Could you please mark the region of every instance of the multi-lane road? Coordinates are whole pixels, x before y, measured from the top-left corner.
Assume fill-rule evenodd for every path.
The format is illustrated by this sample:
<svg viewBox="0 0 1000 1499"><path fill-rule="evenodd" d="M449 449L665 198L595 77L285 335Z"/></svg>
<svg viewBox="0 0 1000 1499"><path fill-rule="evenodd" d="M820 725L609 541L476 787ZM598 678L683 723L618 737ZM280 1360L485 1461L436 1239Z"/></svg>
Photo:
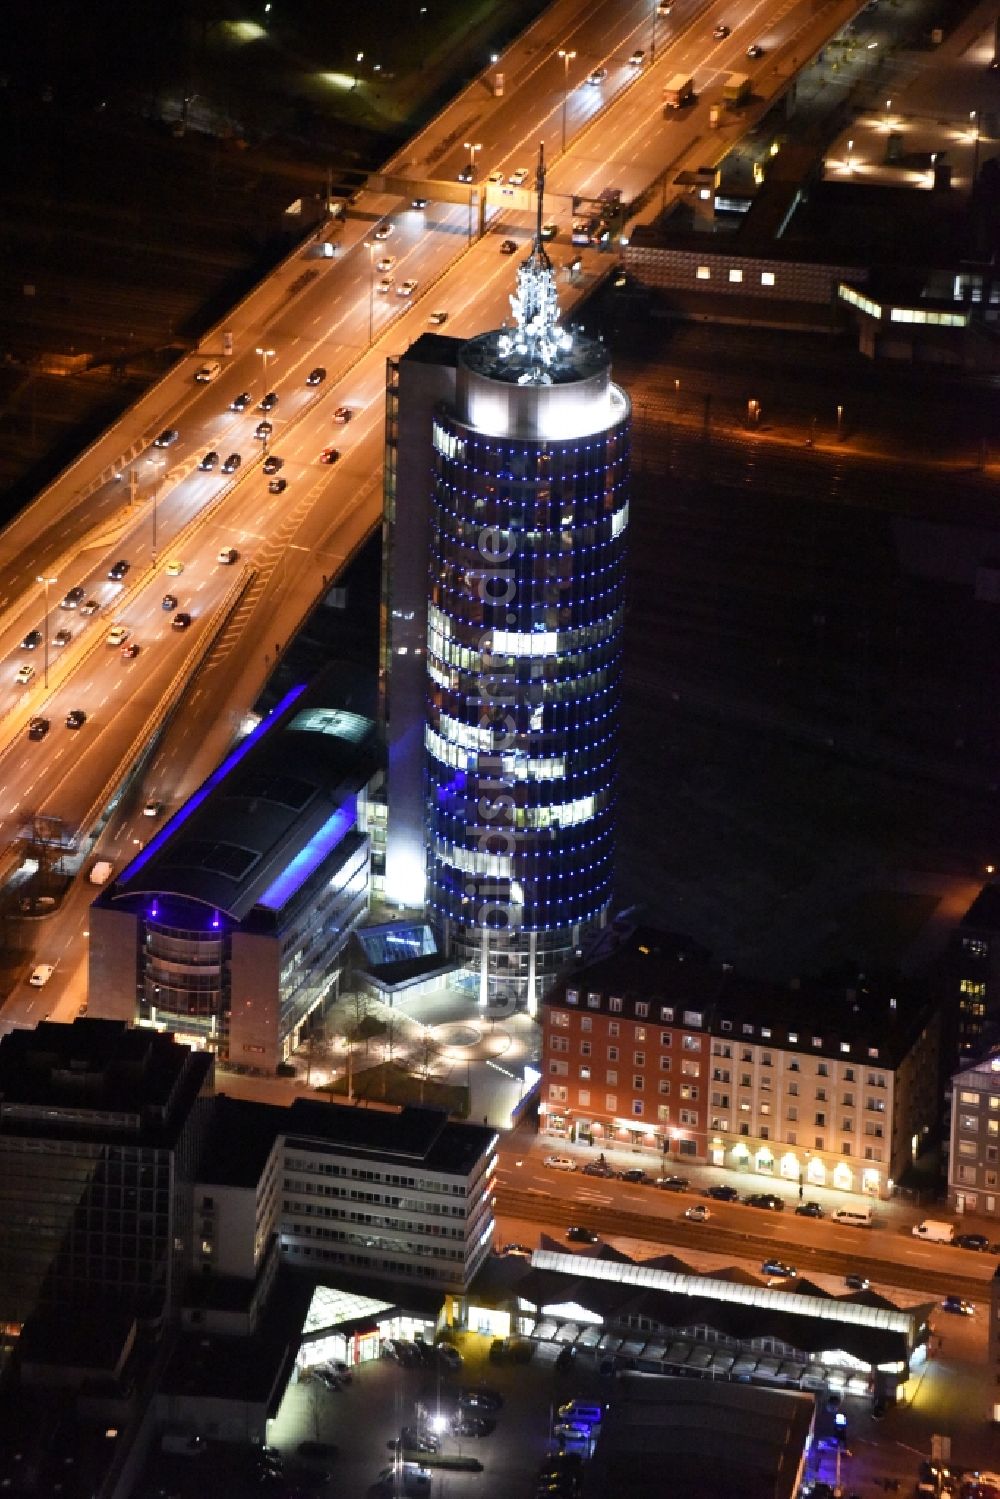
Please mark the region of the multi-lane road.
<svg viewBox="0 0 1000 1499"><path fill-rule="evenodd" d="M430 182L455 183L473 145L480 187L492 173L531 170L539 141L550 157L547 217L559 226L552 245L566 319L610 264L610 257L585 248L580 273L569 274L571 197L618 187L626 201L638 195L671 162L721 153L739 126L709 133L706 112L730 70L752 72L761 96L777 91L855 8L843 3L814 16L809 0L764 1L737 15L729 4L677 2L656 24L654 60L650 2L576 7L559 1L498 62L507 84L501 99L478 79L387 164L387 172L410 179L427 205L367 190L328 239L335 254L323 259L304 246L226 321L235 343L217 380L199 385L192 376L207 355L222 355L222 330L124 417L0 537L0 852L40 813L60 818L71 835L86 834L98 798L181 673L201 657L207 632L221 628L237 570L248 569L239 609L222 638L236 662L251 639L275 639L228 677L228 697L185 701L191 741L204 744L220 717L233 724L255 697L281 643L305 607L378 521L386 360L432 326L430 313L447 313L443 331L466 337L507 317L515 262L499 252L502 239L528 242L532 215L511 208L500 184L489 184L487 233L471 240L469 204L436 200ZM282 459L286 490L270 494L255 433L260 397L271 388L279 395L268 450ZM701 99L679 118L663 119L662 83L675 70L693 73ZM197 467L208 450L241 453L242 467L231 477ZM192 755L189 777L175 765L169 795L182 798L204 769ZM44 687L43 646L27 651L19 644L32 630L49 632L49 688ZM141 649L133 660L103 642L117 623ZM58 603L75 586L100 607L87 617ZM160 602L170 592L192 619L180 632ZM50 722L44 739L28 739L27 719L38 714ZM158 430L170 427L180 436L165 450L152 445ZM119 557L130 564L122 584L107 577ZM223 546L239 551L236 568L215 561ZM80 730L64 726L71 708L87 714ZM25 662L36 669L27 686L15 680ZM317 365L327 373L318 387L305 382ZM320 460L331 444L342 454L332 466ZM762 43L764 58L747 61L746 47ZM243 390L253 397L247 410L232 410ZM60 627L72 633L63 647L50 642ZM352 413L346 426L333 421L343 405ZM713 35L722 22L733 29L725 39Z"/></svg>

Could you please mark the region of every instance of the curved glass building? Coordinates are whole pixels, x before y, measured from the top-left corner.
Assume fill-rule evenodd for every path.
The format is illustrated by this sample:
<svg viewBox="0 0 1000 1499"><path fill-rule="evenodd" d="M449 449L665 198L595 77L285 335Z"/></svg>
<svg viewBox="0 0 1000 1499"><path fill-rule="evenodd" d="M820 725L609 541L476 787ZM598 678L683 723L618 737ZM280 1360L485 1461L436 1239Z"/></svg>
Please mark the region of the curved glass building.
<svg viewBox="0 0 1000 1499"><path fill-rule="evenodd" d="M602 344L560 327L554 272L538 232L529 258L519 267L512 326L473 338L455 350L455 402L437 405L432 434L433 463L426 643L425 811L427 903L451 953L478 974L480 999L533 1009L543 989L579 943L584 929L605 923L612 893L617 745L621 678L629 465L629 402L611 380L610 360Z"/></svg>

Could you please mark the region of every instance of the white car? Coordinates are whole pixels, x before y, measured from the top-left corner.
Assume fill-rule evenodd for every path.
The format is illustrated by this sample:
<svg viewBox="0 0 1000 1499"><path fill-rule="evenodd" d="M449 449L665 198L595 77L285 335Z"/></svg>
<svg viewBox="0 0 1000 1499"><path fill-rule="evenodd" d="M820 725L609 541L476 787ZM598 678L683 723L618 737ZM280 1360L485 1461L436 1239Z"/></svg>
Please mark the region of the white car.
<svg viewBox="0 0 1000 1499"><path fill-rule="evenodd" d="M520 187L527 179L529 175L528 169L517 169L507 177L508 183L513 186Z"/></svg>
<svg viewBox="0 0 1000 1499"><path fill-rule="evenodd" d="M158 817L162 811L162 802L156 799L151 799L146 802L143 811L144 817L154 818Z"/></svg>
<svg viewBox="0 0 1000 1499"><path fill-rule="evenodd" d="M35 674L35 668L28 663L19 667L15 679L16 684L21 685L29 685Z"/></svg>
<svg viewBox="0 0 1000 1499"><path fill-rule="evenodd" d="M393 231L393 226L390 222L380 225L374 232L374 239L381 241L385 240L390 236Z"/></svg>
<svg viewBox="0 0 1000 1499"><path fill-rule="evenodd" d="M39 964L34 969L29 979L29 985L36 987L42 987L46 985L50 978L54 970L54 964Z"/></svg>
<svg viewBox="0 0 1000 1499"><path fill-rule="evenodd" d="M690 1221L699 1223L708 1221L711 1216L709 1208L703 1204L697 1204L685 1210L684 1218Z"/></svg>
<svg viewBox="0 0 1000 1499"><path fill-rule="evenodd" d="M378 282L375 289L380 294L384 295L389 293L392 288L392 277L385 277Z"/></svg>
<svg viewBox="0 0 1000 1499"><path fill-rule="evenodd" d="M391 271L396 263L396 256L388 255L380 258L376 263L375 267L378 272L384 275Z"/></svg>
<svg viewBox="0 0 1000 1499"><path fill-rule="evenodd" d="M546 1168L565 1171L577 1171L577 1166L576 1161L572 1158L560 1155L551 1155L544 1158L543 1164Z"/></svg>
<svg viewBox="0 0 1000 1499"><path fill-rule="evenodd" d="M184 566L183 562L178 559L172 559L167 563L165 571L168 576L178 576L183 572Z"/></svg>
<svg viewBox="0 0 1000 1499"><path fill-rule="evenodd" d="M587 83L593 86L599 86L607 77L607 68L603 67L599 67L591 72L588 76Z"/></svg>
<svg viewBox="0 0 1000 1499"><path fill-rule="evenodd" d="M396 289L397 296L404 297L412 296L418 284L417 280L411 279L406 279Z"/></svg>
<svg viewBox="0 0 1000 1499"><path fill-rule="evenodd" d="M122 645L127 640L129 633L127 628L120 624L112 627L105 639L108 646L117 647Z"/></svg>
<svg viewBox="0 0 1000 1499"><path fill-rule="evenodd" d="M630 56L628 61L631 66L639 68L643 66L645 57L644 49L636 49Z"/></svg>
<svg viewBox="0 0 1000 1499"><path fill-rule="evenodd" d="M502 184L505 179L503 169L496 168L490 172L487 181L493 185Z"/></svg>

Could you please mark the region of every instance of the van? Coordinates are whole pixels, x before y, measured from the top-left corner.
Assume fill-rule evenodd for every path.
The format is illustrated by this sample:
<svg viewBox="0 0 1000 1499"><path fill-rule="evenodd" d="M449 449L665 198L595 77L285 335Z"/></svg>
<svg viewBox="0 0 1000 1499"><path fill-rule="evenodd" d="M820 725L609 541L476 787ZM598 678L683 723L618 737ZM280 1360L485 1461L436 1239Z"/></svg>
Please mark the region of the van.
<svg viewBox="0 0 1000 1499"><path fill-rule="evenodd" d="M834 1211L830 1219L836 1223L859 1227L871 1227L872 1221L871 1207L865 1204L849 1208L840 1208Z"/></svg>
<svg viewBox="0 0 1000 1499"><path fill-rule="evenodd" d="M194 378L196 382L203 383L208 383L212 381L220 374L222 366L220 360L210 360L201 366L195 373Z"/></svg>
<svg viewBox="0 0 1000 1499"><path fill-rule="evenodd" d="M603 1407L575 1400L558 1407L558 1417L561 1422L575 1423L595 1428L601 1424L603 1417Z"/></svg>
<svg viewBox="0 0 1000 1499"><path fill-rule="evenodd" d="M912 1227L912 1236L933 1242L948 1243L954 1242L955 1228L953 1224L942 1220L925 1220Z"/></svg>
<svg viewBox="0 0 1000 1499"><path fill-rule="evenodd" d="M102 885L106 883L111 876L113 870L113 866L111 862L106 860L97 860L91 870L89 876L90 883L97 885Z"/></svg>

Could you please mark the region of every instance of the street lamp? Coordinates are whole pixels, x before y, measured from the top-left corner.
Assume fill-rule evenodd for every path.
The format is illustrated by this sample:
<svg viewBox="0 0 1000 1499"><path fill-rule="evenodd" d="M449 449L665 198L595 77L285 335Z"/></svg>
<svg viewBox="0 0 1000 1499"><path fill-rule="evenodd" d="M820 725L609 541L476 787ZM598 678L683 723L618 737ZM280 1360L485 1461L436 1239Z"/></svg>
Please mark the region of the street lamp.
<svg viewBox="0 0 1000 1499"><path fill-rule="evenodd" d="M482 143L471 143L467 141L464 144L464 148L470 152L470 164L471 180L475 180L475 162L476 154L482 150Z"/></svg>
<svg viewBox="0 0 1000 1499"><path fill-rule="evenodd" d="M356 89L359 83L358 68L363 61L364 57L364 51L359 51L356 55L356 64L352 88Z"/></svg>
<svg viewBox="0 0 1000 1499"><path fill-rule="evenodd" d="M48 691L49 645L49 588L59 580L55 577L37 575L36 581L44 585L44 620L43 633L44 653L43 680L44 690Z"/></svg>
<svg viewBox="0 0 1000 1499"><path fill-rule="evenodd" d="M569 85L569 69L571 61L575 59L578 54L575 50L559 49L558 56L564 61L564 89L562 105L562 153L565 154L566 148L566 134L567 108Z"/></svg>
<svg viewBox="0 0 1000 1499"><path fill-rule="evenodd" d="M369 260L369 347L373 346L374 289L374 256L375 242L371 240L365 240L364 245L368 251Z"/></svg>
<svg viewBox="0 0 1000 1499"><path fill-rule="evenodd" d="M655 62L655 29L658 12L659 0L651 0L651 28L650 51L650 63Z"/></svg>
<svg viewBox="0 0 1000 1499"><path fill-rule="evenodd" d="M154 470L154 484L152 508L152 561L154 565L156 561L157 541L157 506L159 489L163 471L166 466L166 459L151 458L147 459Z"/></svg>

